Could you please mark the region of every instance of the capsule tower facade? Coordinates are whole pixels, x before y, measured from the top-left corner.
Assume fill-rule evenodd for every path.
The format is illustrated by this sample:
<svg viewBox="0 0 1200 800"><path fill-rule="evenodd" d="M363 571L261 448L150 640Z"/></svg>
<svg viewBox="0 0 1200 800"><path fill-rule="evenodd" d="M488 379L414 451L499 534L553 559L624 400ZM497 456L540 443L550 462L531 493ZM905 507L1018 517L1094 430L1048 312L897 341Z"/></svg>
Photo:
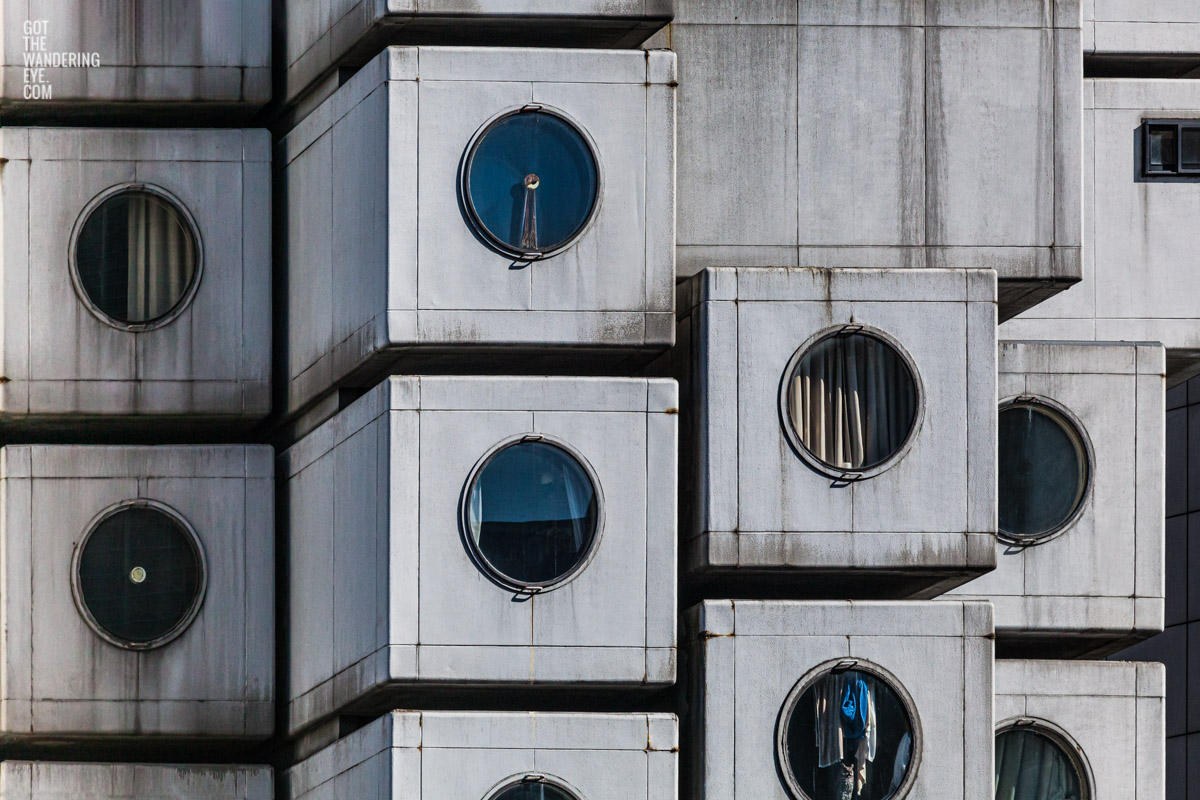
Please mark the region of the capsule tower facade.
<svg viewBox="0 0 1200 800"><path fill-rule="evenodd" d="M276 800L1200 800L1200 743L1188 695L1187 394L1200 367L1200 287L1187 268L1200 180L1200 16L1189 2L1098 0L204 0L0 0L0 800Z"/></svg>

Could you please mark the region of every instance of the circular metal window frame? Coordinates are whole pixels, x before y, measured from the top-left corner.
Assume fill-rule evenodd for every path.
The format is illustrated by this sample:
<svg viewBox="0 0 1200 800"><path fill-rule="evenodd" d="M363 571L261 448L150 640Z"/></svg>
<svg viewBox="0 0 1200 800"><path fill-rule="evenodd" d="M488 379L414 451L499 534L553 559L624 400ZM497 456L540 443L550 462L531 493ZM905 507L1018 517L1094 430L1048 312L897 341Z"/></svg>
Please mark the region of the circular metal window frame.
<svg viewBox="0 0 1200 800"><path fill-rule="evenodd" d="M1049 740L1066 756L1080 782L1081 800L1091 800L1096 797L1095 784L1090 763L1083 749L1065 729L1045 719L1025 716L1006 719L998 724L993 738L998 739L1001 734L1012 732L1032 732Z"/></svg>
<svg viewBox="0 0 1200 800"><path fill-rule="evenodd" d="M1049 542L1066 533L1078 522L1091 501L1096 463L1092 442L1082 421L1067 407L1045 396L1030 394L1021 394L1005 398L998 404L997 431L999 427L999 415L1010 408L1029 407L1046 414L1059 423L1075 442L1086 462L1085 484L1075 508L1071 514L1056 527L1035 535L1020 535L1001 530L997 516L997 539L1012 546L1031 547Z"/></svg>
<svg viewBox="0 0 1200 800"><path fill-rule="evenodd" d="M110 644L124 650L146 651L162 647L172 642L185 632L199 614L207 595L208 567L205 552L201 541L194 528L178 511L163 503L148 499L121 501L102 510L88 523L84 535L74 549L71 568L71 590L76 607L81 616L94 633ZM82 556L91 537L103 521L131 508L143 508L155 510L167 516L185 532L196 554L199 571L198 590L187 613L165 634L144 642L129 641L116 636L105 629L93 616L84 598L81 586L80 569Z"/></svg>
<svg viewBox="0 0 1200 800"><path fill-rule="evenodd" d="M144 332L161 328L172 323L189 308L199 288L204 272L204 246L199 227L186 205L176 196L164 188L153 184L134 182L128 182L109 187L91 199L77 217L70 236L68 256L70 277L76 296L92 315L105 324L118 330L129 332ZM119 195L129 193L144 193L152 195L166 203L184 220L194 243L196 264L193 276L183 294L168 312L154 319L137 323L125 322L109 315L96 305L86 291L79 273L78 256L78 240L83 228L96 210L107 201Z"/></svg>
<svg viewBox="0 0 1200 800"><path fill-rule="evenodd" d="M523 594L539 594L558 588L571 582L585 570L598 552L605 528L605 502L601 484L592 465L578 450L562 439L546 434L529 432L524 434L507 438L492 446L473 466L460 493L459 514L460 533L471 560L482 573L499 586ZM556 447L566 453L582 468L592 487L597 507L596 528L586 552L570 570L551 581L539 582L523 582L506 575L493 565L480 550L471 533L469 512L471 492L482 472L499 453L512 447L527 443L543 443Z"/></svg>
<svg viewBox="0 0 1200 800"><path fill-rule="evenodd" d="M805 340L792 355L784 369L778 392L779 410L784 431L794 451L810 467L819 473L836 480L849 482L872 478L894 467L908 454L922 429L926 413L927 397L921 376L914 359L896 338L880 329L862 323L849 323L825 328ZM895 352L909 371L916 394L916 411L912 425L903 443L892 455L879 464L867 469L844 469L832 466L814 455L803 442L793 423L790 411L789 389L792 377L802 360L813 347L827 339L850 334L859 334L877 339Z"/></svg>
<svg viewBox="0 0 1200 800"><path fill-rule="evenodd" d="M560 254L578 243L594 225L603 202L605 183L604 176L605 172L598 147L586 128L564 111L544 104L532 103L517 107L505 109L487 120L472 137L462 159L459 181L460 199L467 219L476 235L490 248L505 256L513 258L520 262L530 262L548 259ZM596 170L596 192L589 215L573 234L553 249L530 251L514 248L489 231L477 214L470 190L470 173L476 152L480 144L495 127L509 119L526 113L540 113L558 118L579 135L587 147Z"/></svg>
<svg viewBox="0 0 1200 800"><path fill-rule="evenodd" d="M491 788L485 796L485 800L498 800L503 793L515 787L531 783L550 786L563 793L572 800L587 800L580 791L563 779L555 775L539 772L528 772L514 775L504 779Z"/></svg>
<svg viewBox="0 0 1200 800"><path fill-rule="evenodd" d="M827 660L805 673L788 694L783 704L777 720L775 742L777 768L786 789L794 800L813 800L800 786L792 770L787 750L790 726L800 699L819 680L827 675L852 670L866 673L885 683L898 699L908 717L912 736L911 756L904 779L896 790L887 800L902 800L911 790L918 775L922 759L924 743L923 729L916 705L908 691L897 677L881 666L865 659L853 657L844 657Z"/></svg>

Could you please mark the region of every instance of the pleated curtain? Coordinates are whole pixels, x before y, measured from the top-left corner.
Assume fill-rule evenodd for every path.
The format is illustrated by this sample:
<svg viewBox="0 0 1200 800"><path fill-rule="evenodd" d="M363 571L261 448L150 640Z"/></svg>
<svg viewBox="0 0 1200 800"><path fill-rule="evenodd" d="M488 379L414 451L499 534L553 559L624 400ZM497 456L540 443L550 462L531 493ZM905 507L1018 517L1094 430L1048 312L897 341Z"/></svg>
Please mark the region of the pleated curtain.
<svg viewBox="0 0 1200 800"><path fill-rule="evenodd" d="M863 334L834 335L818 343L803 357L792 378L790 388L790 411L795 431L811 454L828 465L849 470L873 467L894 454L906 439L915 418L916 392L908 367L894 350L880 340Z"/></svg>
<svg viewBox="0 0 1200 800"><path fill-rule="evenodd" d="M136 193L128 198L128 250L127 319L132 322L149 321L167 314L182 297L195 270L195 251L189 234L173 210L153 195Z"/></svg>
<svg viewBox="0 0 1200 800"><path fill-rule="evenodd" d="M996 783L995 800L1080 800L1081 789L1072 764L1053 742L1040 734L1026 731L1009 731L996 738Z"/></svg>

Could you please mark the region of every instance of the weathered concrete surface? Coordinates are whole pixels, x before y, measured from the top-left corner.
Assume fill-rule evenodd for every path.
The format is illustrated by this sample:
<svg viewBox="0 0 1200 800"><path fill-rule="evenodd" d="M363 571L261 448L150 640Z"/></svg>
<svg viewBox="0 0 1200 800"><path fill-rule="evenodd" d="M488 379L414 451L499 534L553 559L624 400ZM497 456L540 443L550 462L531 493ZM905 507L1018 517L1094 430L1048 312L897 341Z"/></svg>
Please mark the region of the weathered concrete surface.
<svg viewBox="0 0 1200 800"><path fill-rule="evenodd" d="M61 800L86 797L90 800L147 800L151 798L171 798L175 800L274 800L273 773L268 766L228 766L169 764L39 762L6 760L0 764L0 800Z"/></svg>
<svg viewBox="0 0 1200 800"><path fill-rule="evenodd" d="M1200 215L1200 179L1147 180L1140 177L1141 129L1143 119L1191 119L1200 117L1200 80L1085 80L1085 210L1086 259L1083 281L1068 291L1033 308L1003 326L1001 336L1012 339L1059 339L1112 341L1159 341L1166 345L1168 385L1175 385L1200 372L1200 313L1193 298L1200 296L1200 253L1194 242L1195 221Z"/></svg>
<svg viewBox="0 0 1200 800"><path fill-rule="evenodd" d="M0 353L0 425L14 427L89 421L103 431L105 424L136 421L139 425L206 421L245 426L266 416L270 409L271 319L271 182L269 134L264 130L5 128L0 131L0 210L3 215L3 238L0 244L0 324L3 332ZM86 307L72 282L72 237L93 198L115 187L149 185L171 194L194 220L200 241L199 282L194 295L179 315L165 325L146 330L115 327Z"/></svg>
<svg viewBox="0 0 1200 800"><path fill-rule="evenodd" d="M286 101L293 102L335 68L358 68L389 44L620 48L636 47L674 17L676 0L419 0L334 0L325 3L289 2L279 9L286 32Z"/></svg>
<svg viewBox="0 0 1200 800"><path fill-rule="evenodd" d="M628 372L628 360L648 359L674 342L674 55L666 52L464 48L388 48L282 140L277 153L284 208L280 269L287 271L287 386L281 410L291 415L336 386L371 386L388 371L469 371L503 374L597 371ZM477 132L494 117L533 102L561 110L593 139L601 167L602 200L592 223L573 246L552 257L520 264L484 245L464 216L458 190L463 157Z"/></svg>
<svg viewBox="0 0 1200 800"><path fill-rule="evenodd" d="M671 685L675 681L677 388L670 380L466 377L391 377L280 456L280 469L290 522L288 556L294 587L289 607L290 657L289 733L296 733L336 713L377 713L405 689L490 687L494 699L534 686L544 690L646 689ZM590 560L570 581L530 596L496 584L476 565L460 531L460 502L475 464L497 445L533 433L552 437L575 449L593 469L601 497L601 530Z"/></svg>
<svg viewBox="0 0 1200 800"><path fill-rule="evenodd" d="M274 731L274 491L272 449L268 446L8 446L0 451L0 487L3 491L3 614L0 705L0 741L36 745L43 742L137 736L142 740L262 740ZM207 588L198 615L178 638L158 648L136 652L106 643L85 621L72 599L72 555L97 514L128 500L154 500L169 507L190 524L199 539L207 565Z"/></svg>
<svg viewBox="0 0 1200 800"><path fill-rule="evenodd" d="M995 273L987 270L727 269L709 269L680 285L678 345L665 369L681 380L683 402L681 524L685 568L696 578L717 582L739 597L749 586L759 593L770 584L789 597L929 597L994 568L996 517ZM908 450L881 473L860 479L836 480L811 468L788 441L779 391L792 356L811 336L851 323L869 326L893 338L908 353L920 382L922 411Z"/></svg>
<svg viewBox="0 0 1200 800"><path fill-rule="evenodd" d="M1090 785L1085 796L1161 800L1165 791L1165 669L1160 663L1000 660L995 666L995 709L997 729L1031 725L1049 729L1075 746Z"/></svg>
<svg viewBox="0 0 1200 800"><path fill-rule="evenodd" d="M993 632L991 604L981 602L814 602L710 600L685 612L683 645L689 654L688 714L683 721L682 796L699 800L790 800L777 768L775 738L787 695L810 671L852 659L890 674L912 700L923 740L911 798L985 798L993 796Z"/></svg>
<svg viewBox="0 0 1200 800"><path fill-rule="evenodd" d="M271 0L194 0L182 3L172 0L3 0L0 4L0 44L2 83L0 113L8 124L26 122L105 117L110 125L115 115L138 116L144 120L164 114L208 115L215 124L227 124L231 116L245 118L271 100ZM26 74L27 60L50 54L84 54L87 58L53 62L39 74Z"/></svg>
<svg viewBox="0 0 1200 800"><path fill-rule="evenodd" d="M333 800L349 796L435 800L490 797L509 782L534 774L571 788L573 795L591 800L674 800L678 795L676 771L678 739L676 718L668 714L417 712L392 711L281 774L281 797L291 800Z"/></svg>
<svg viewBox="0 0 1200 800"><path fill-rule="evenodd" d="M1147 55L1200 54L1200 7L1192 0L1091 0L1083 0L1083 44L1085 52L1101 54L1130 54Z"/></svg>
<svg viewBox="0 0 1200 800"><path fill-rule="evenodd" d="M1078 1L1003 3L989 1L860 3L766 1L748 5L725 1L682 3L668 40L679 56L679 273L684 277L710 266L790 266L894 268L992 268L999 274L1001 319L1009 317L1081 278L1081 63Z"/></svg>
<svg viewBox="0 0 1200 800"><path fill-rule="evenodd" d="M958 595L988 598L995 604L1000 654L1103 655L1162 630L1164 607L1165 447L1164 434L1164 352L1161 345L1142 343L1092 343L1000 341L998 357L998 395L1002 404L1019 396L1047 400L1066 410L1081 427L1091 450L1090 485L1077 518L1063 532L1029 547L1001 541L997 543L997 570L953 591Z"/></svg>

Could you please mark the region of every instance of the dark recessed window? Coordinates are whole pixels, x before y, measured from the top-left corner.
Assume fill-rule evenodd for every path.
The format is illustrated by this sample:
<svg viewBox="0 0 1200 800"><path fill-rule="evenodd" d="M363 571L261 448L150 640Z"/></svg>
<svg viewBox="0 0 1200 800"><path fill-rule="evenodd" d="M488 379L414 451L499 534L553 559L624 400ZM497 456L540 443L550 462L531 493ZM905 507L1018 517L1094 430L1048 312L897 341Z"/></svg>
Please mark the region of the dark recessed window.
<svg viewBox="0 0 1200 800"><path fill-rule="evenodd" d="M564 789L539 777L532 776L503 789L493 797L493 800L577 800L574 796Z"/></svg>
<svg viewBox="0 0 1200 800"><path fill-rule="evenodd" d="M204 593L205 569L198 541L181 520L156 507L132 504L106 516L87 534L78 554L76 580L77 597L86 618L99 633L114 644L139 649L165 644L183 631L197 613Z"/></svg>
<svg viewBox="0 0 1200 800"><path fill-rule="evenodd" d="M834 670L820 676L803 690L786 713L781 750L791 791L797 800L885 800L896 797L916 763L916 738L911 717L902 698L882 677L860 669Z"/></svg>
<svg viewBox="0 0 1200 800"><path fill-rule="evenodd" d="M565 579L583 563L598 534L599 499L591 478L579 460L559 446L540 440L523 440L497 450L475 474L466 498L465 521L470 543L483 565L504 583L522 586L544 586Z"/></svg>
<svg viewBox="0 0 1200 800"><path fill-rule="evenodd" d="M1142 172L1144 177L1157 178L1194 175L1200 177L1200 120L1149 120L1143 124L1143 159Z"/></svg>
<svg viewBox="0 0 1200 800"><path fill-rule="evenodd" d="M464 186L467 211L478 232L493 246L511 256L535 258L550 254L570 244L583 231L595 210L599 189L599 172L595 155L582 133L567 120L534 106L499 119L487 128L474 143L466 161Z"/></svg>
<svg viewBox="0 0 1200 800"><path fill-rule="evenodd" d="M1036 730L1013 729L999 733L996 738L995 766L996 774L996 800L1086 800L1084 785L1075 761L1058 742Z"/></svg>
<svg viewBox="0 0 1200 800"><path fill-rule="evenodd" d="M110 196L92 210L79 231L75 249L75 267L80 288L95 309L107 319L126 325L148 325L169 317L188 298L198 273L198 246L191 227L180 209L160 195L143 190L127 190Z"/></svg>
<svg viewBox="0 0 1200 800"><path fill-rule="evenodd" d="M916 379L904 356L882 339L862 331L849 330L835 333L818 341L800 355L788 378L785 401L787 418L799 446L820 463L835 470L867 470L883 464L899 452L914 429L918 412L918 393Z"/></svg>
<svg viewBox="0 0 1200 800"><path fill-rule="evenodd" d="M998 500L1000 532L1019 540L1035 540L1056 533L1074 519L1083 502L1088 485L1090 468L1087 448L1081 433L1064 414L1040 401L1019 399L1002 407L999 414Z"/></svg>

